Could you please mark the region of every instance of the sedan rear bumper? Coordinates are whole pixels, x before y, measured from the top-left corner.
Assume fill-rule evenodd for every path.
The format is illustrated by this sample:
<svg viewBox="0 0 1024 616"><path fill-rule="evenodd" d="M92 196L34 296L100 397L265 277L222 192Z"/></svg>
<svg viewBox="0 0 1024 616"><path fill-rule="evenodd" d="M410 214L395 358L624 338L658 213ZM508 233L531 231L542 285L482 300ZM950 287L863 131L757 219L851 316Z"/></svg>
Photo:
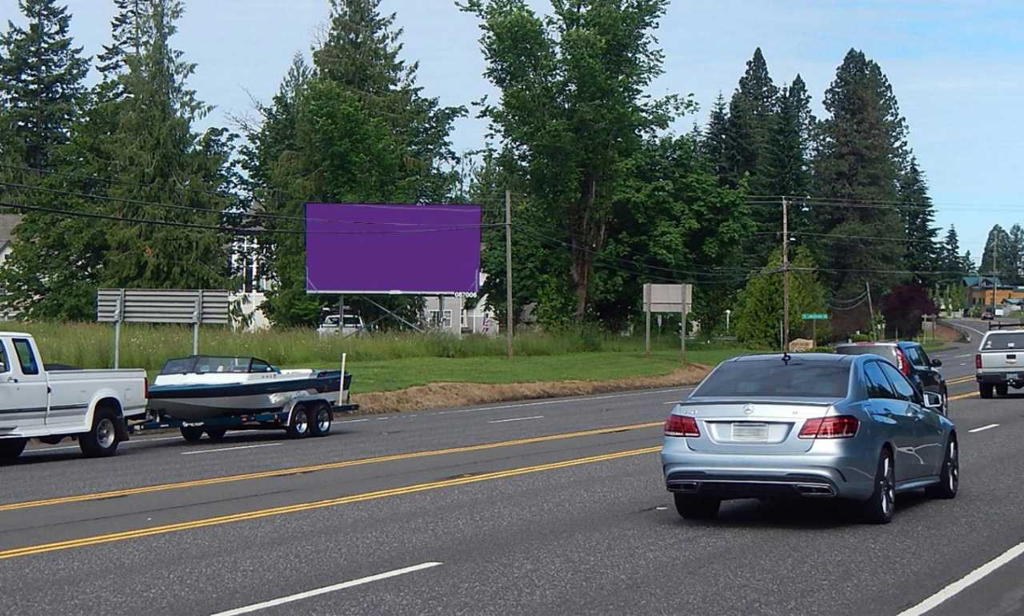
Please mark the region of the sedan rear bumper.
<svg viewBox="0 0 1024 616"><path fill-rule="evenodd" d="M706 495L726 499L772 497L776 496L831 497L865 500L872 495L878 458L842 454L837 451L824 454L806 453L795 455L730 455L699 453L690 450L681 444L663 449L662 458L666 487L671 492Z"/></svg>

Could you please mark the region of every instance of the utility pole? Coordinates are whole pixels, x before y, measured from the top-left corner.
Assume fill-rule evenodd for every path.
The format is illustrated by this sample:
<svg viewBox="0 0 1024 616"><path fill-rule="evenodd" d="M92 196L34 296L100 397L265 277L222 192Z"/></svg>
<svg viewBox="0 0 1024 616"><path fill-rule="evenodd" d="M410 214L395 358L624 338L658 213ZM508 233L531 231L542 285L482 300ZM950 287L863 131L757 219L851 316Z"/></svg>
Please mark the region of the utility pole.
<svg viewBox="0 0 1024 616"><path fill-rule="evenodd" d="M788 352L789 344L790 322L790 272L788 254L789 243L788 228L788 202L785 196L782 196L782 205L783 242L782 251L783 285L783 353Z"/></svg>
<svg viewBox="0 0 1024 616"><path fill-rule="evenodd" d="M998 240L999 236L997 231L994 235L994 243L993 248L994 252L993 257L992 280L993 289L992 304L992 313L994 318L996 307L998 284L997 280L998 272L997 264L998 256Z"/></svg>
<svg viewBox="0 0 1024 616"><path fill-rule="evenodd" d="M511 195L510 190L506 189L505 194L506 242L506 295L507 317L507 354L509 359L514 358L513 331L514 315L512 285L512 264L511 207Z"/></svg>
<svg viewBox="0 0 1024 616"><path fill-rule="evenodd" d="M876 338L875 324L873 306L869 282L865 282L866 288L867 298L869 306L870 321L870 325L872 338Z"/></svg>

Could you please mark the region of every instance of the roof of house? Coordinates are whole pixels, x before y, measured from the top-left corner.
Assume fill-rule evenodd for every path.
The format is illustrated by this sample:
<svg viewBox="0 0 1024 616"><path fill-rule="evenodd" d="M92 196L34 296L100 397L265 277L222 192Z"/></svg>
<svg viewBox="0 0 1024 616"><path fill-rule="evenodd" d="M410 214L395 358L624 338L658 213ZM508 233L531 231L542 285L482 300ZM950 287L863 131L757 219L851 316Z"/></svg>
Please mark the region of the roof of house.
<svg viewBox="0 0 1024 616"><path fill-rule="evenodd" d="M0 249L6 246L13 238L13 230L20 222L23 216L15 214L0 214Z"/></svg>
<svg viewBox="0 0 1024 616"><path fill-rule="evenodd" d="M998 278L987 276L968 276L963 278L963 285L970 287L976 287L983 286L991 288L994 283L997 287L1003 285Z"/></svg>

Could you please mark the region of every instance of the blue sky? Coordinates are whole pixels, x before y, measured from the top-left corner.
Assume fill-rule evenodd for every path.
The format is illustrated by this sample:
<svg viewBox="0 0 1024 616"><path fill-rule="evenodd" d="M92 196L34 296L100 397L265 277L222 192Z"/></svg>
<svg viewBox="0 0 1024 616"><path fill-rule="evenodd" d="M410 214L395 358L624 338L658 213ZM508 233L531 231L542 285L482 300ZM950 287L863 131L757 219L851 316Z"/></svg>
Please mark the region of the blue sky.
<svg viewBox="0 0 1024 616"><path fill-rule="evenodd" d="M687 131L695 120L701 123L719 90L729 96L755 47L761 46L777 84L788 82L799 72L807 83L818 115L822 96L847 50L856 46L881 65L891 81L910 128L910 142L930 182L940 225L957 224L962 247L979 256L989 227L1024 222L1024 200L1020 196L1022 126L1018 115L1024 91L1024 3L1007 0L920 1L732 0L673 0L658 35L666 54L666 74L653 86L654 93L693 94L702 111L679 122L678 130ZM217 106L207 124L231 125L231 118L252 112L251 96L265 101L274 93L295 51L306 53L328 16L328 0L186 0L187 11L174 44L199 66L191 83L202 99ZM426 93L449 105L467 105L492 91L482 75L485 65L478 46L479 30L474 17L459 12L452 0L383 0L385 10L398 12L398 24L405 29L405 58L420 61L419 81ZM106 0L65 0L74 15L72 30L87 54L96 54L107 38L114 5ZM459 122L454 140L459 150L482 146L486 125L472 117ZM17 0L0 0L0 18L17 20ZM546 0L530 0L539 11L548 7Z"/></svg>

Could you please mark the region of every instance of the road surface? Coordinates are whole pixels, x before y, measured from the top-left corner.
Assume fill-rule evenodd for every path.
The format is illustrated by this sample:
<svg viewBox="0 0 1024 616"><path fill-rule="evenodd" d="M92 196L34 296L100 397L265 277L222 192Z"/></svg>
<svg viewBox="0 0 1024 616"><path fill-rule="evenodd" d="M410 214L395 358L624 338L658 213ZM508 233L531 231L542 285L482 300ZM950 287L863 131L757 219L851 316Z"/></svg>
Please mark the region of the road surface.
<svg viewBox="0 0 1024 616"><path fill-rule="evenodd" d="M1024 539L1024 396L981 401L973 381L973 349L965 345L936 355L943 360L962 444L961 495L951 502L901 495L896 520L887 526L862 525L836 505L820 501L781 506L741 500L724 504L718 521L686 523L677 516L662 481L657 455L662 421L685 390L663 390L342 420L329 438L287 442L278 433L229 435L225 442L188 444L173 435L133 439L115 459L82 460L75 446L32 448L19 463L0 469L0 585L5 614L420 614L675 613L726 614L922 614L1009 614L1024 611L1024 556L1014 557Z"/></svg>

